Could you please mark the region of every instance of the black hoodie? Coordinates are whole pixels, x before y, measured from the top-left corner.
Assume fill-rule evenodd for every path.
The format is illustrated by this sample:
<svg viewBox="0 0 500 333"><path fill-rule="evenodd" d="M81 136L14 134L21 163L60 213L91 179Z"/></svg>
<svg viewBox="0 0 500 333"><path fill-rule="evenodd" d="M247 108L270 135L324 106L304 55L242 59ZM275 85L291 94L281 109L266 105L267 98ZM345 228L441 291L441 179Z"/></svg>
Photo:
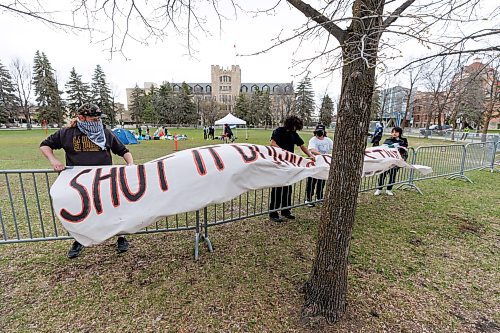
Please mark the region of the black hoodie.
<svg viewBox="0 0 500 333"><path fill-rule="evenodd" d="M386 145L395 145L395 144L399 145L398 150L401 155L405 161L407 160L408 156L408 152L407 150L408 146L408 142L406 138L401 137L397 137L395 138L391 136L391 137L385 140L383 144ZM405 148L400 148L400 147L404 147Z"/></svg>

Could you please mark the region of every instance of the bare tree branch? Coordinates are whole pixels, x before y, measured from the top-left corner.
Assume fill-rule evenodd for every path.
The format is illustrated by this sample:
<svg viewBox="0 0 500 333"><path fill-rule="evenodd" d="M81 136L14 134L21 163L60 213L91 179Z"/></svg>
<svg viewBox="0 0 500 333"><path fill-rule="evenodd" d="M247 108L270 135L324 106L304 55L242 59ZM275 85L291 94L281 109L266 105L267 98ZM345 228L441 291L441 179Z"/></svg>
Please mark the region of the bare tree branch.
<svg viewBox="0 0 500 333"><path fill-rule="evenodd" d="M309 5L300 0L287 0L288 4L289 3L301 12L307 17L313 20L319 24L338 40L341 45L344 41L345 35L345 31L315 9Z"/></svg>

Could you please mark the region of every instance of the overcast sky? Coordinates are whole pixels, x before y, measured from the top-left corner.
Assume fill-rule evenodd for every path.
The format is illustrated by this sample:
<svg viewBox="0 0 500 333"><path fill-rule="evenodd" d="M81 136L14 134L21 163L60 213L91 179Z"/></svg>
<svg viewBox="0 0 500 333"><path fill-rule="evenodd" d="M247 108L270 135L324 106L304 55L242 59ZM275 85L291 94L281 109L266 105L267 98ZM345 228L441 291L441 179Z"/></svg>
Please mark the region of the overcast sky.
<svg viewBox="0 0 500 333"><path fill-rule="evenodd" d="M306 21L305 17L295 9L280 4L278 16L262 15L255 17L251 15L240 14L235 18L223 21L220 34L217 25L208 26L212 35L197 34L198 40L192 41L193 47L197 51L194 58L187 55L186 36L173 36L164 41L152 42L147 47L128 39L125 49L126 60L121 54L114 54L112 60L106 49L109 45L96 42L97 36L91 41L87 32L77 34L52 28L36 20L0 13L0 61L8 67L13 58L18 57L31 65L36 49L45 52L56 71L62 89L73 66L85 81L90 81L96 64L102 65L117 101L126 102L125 88L134 87L137 82L141 88L144 82L153 82L160 83L166 80L172 82L210 82L210 64L228 67L233 64L240 65L242 72L242 82L298 82L302 77L301 68L291 68L292 60L308 52L313 52L320 49L321 45L315 45L313 41L296 53L297 43L291 43L274 49L262 55L245 57L235 55L256 52L272 44L272 40L281 30L286 31ZM339 94L339 73L336 72L325 78L312 80L318 102L326 92L335 99ZM312 68L314 74L321 72L321 63ZM252 4L264 4L270 3L265 0L253 0Z"/></svg>

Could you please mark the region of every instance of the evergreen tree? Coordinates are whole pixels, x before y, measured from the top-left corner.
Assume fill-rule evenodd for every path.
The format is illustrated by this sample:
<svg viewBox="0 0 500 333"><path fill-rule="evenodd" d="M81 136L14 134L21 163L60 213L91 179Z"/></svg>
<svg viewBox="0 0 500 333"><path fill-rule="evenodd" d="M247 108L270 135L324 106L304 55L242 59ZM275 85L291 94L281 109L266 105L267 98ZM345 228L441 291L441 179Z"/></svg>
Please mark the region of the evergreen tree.
<svg viewBox="0 0 500 333"><path fill-rule="evenodd" d="M157 91L153 85L149 91L149 94L145 94L143 98L145 107L143 115L143 121L149 124L158 125L159 121L159 116L157 107L159 101L158 99L159 95Z"/></svg>
<svg viewBox="0 0 500 333"><path fill-rule="evenodd" d="M253 92L250 98L250 111L248 115L248 123L251 125L256 126L260 125L262 114L263 105L262 92L259 88L256 88Z"/></svg>
<svg viewBox="0 0 500 333"><path fill-rule="evenodd" d="M180 110L180 123L187 124L195 124L198 117L196 109L196 106L193 101L191 92L189 86L183 81L181 89L179 93Z"/></svg>
<svg viewBox="0 0 500 333"><path fill-rule="evenodd" d="M69 112L73 115L76 115L78 108L83 104L89 101L89 89L88 84L84 83L81 79L81 75L77 74L74 67L73 67L71 71L69 80L66 85L66 92L68 96L67 99Z"/></svg>
<svg viewBox="0 0 500 333"><path fill-rule="evenodd" d="M17 112L18 100L15 94L15 86L13 82L9 71L5 68L0 61L0 123L5 123L9 122L9 118L14 118Z"/></svg>
<svg viewBox="0 0 500 333"><path fill-rule="evenodd" d="M143 113L142 118L145 123L150 124L155 126L158 125L158 117L153 105L151 96L150 95L146 95L143 97L145 101L145 108Z"/></svg>
<svg viewBox="0 0 500 333"><path fill-rule="evenodd" d="M249 112L250 114L250 102L245 93L240 93L237 99L235 107L235 116L246 121L250 126Z"/></svg>
<svg viewBox="0 0 500 333"><path fill-rule="evenodd" d="M334 111L333 102L329 96L327 93L323 98L320 110L319 122L327 127L329 127L332 121L333 111Z"/></svg>
<svg viewBox="0 0 500 333"><path fill-rule="evenodd" d="M47 57L44 53L37 50L34 57L33 78L33 82L37 105L39 106L39 122L44 120L48 123L57 123L61 127L64 122L65 112L63 104L60 97L61 93L58 88L58 84L54 74L54 71Z"/></svg>
<svg viewBox="0 0 500 333"><path fill-rule="evenodd" d="M145 99L145 95L143 89L139 88L137 84L136 85L134 89L131 94L131 99L130 110L132 119L137 123L142 123L143 121L142 117L146 107Z"/></svg>
<svg viewBox="0 0 500 333"><path fill-rule="evenodd" d="M272 116L271 111L272 103L269 92L267 91L266 91L261 94L260 99L261 97L261 103L260 101L261 109L259 114L260 122L264 122L264 127L267 128L272 122Z"/></svg>
<svg viewBox="0 0 500 333"><path fill-rule="evenodd" d="M305 125L310 123L311 116L314 110L315 105L314 100L314 93L312 89L312 85L309 77L306 75L303 80L299 82L296 92L295 97L296 102L295 105L296 109L296 113L302 120Z"/></svg>
<svg viewBox="0 0 500 333"><path fill-rule="evenodd" d="M156 101L156 108L158 115L160 123L164 124L175 123L174 115L173 90L169 82L165 82L159 87L158 94Z"/></svg>
<svg viewBox="0 0 500 333"><path fill-rule="evenodd" d="M116 118L116 112L113 103L113 98L109 87L106 81L106 77L100 65L97 65L95 69L94 74L92 78L91 89L91 96L92 102L99 106L102 112L107 116L103 118L105 124L113 126L117 123Z"/></svg>

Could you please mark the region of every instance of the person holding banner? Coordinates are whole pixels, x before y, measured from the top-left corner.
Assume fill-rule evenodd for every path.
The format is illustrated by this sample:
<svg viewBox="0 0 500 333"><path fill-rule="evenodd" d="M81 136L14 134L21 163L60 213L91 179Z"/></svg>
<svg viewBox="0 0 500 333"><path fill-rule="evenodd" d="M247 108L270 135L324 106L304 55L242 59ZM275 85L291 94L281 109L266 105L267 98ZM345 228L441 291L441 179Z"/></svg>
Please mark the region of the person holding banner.
<svg viewBox="0 0 500 333"><path fill-rule="evenodd" d="M132 155L129 151L112 132L111 130L104 128L101 118L102 114L98 106L92 104L86 103L79 108L77 118L71 121L69 127L63 128L51 135L40 144L40 149L44 157L48 159L54 170L59 172L65 170L65 165L58 160L52 151L55 149L63 149L65 152L66 166L89 166L112 165L112 157L111 153L121 156L129 166L134 164ZM84 246L75 240L68 253L68 258L72 259L78 257ZM117 242L117 249L119 253L128 251L129 244L124 236L119 236Z"/></svg>
<svg viewBox="0 0 500 333"><path fill-rule="evenodd" d="M314 131L314 135L309 141L308 148L310 152L314 155L319 155L326 154L330 153L333 148L333 141L329 138L327 136L326 130L324 124L318 124ZM312 203L314 191L316 194L317 200L323 200L323 191L326 181L327 180L319 180L308 176L306 184L306 198L305 202L307 207L313 207L316 205Z"/></svg>
<svg viewBox="0 0 500 333"><path fill-rule="evenodd" d="M290 116L285 119L283 127L279 127L274 130L271 137L271 146L278 147L293 153L296 144L308 156L314 160L314 156L304 144L304 142L298 134L297 132L303 128L303 123L301 119L296 116ZM273 187L271 191L270 205L269 209L274 210L285 207L291 206L292 186L277 187ZM281 210L281 218L277 211L274 211L269 214L270 220L276 222L283 222L283 217L292 220L296 218L288 207Z"/></svg>
<svg viewBox="0 0 500 333"><path fill-rule="evenodd" d="M403 159L406 161L408 157L408 143L407 139L402 137L403 133L402 128L398 127L394 127L391 132L391 137L385 140L383 144L384 146L388 146L390 148L398 148L398 150ZM386 194L390 196L395 195L392 191L393 185L396 179L396 175L400 167L394 167L384 172L379 176L378 187L374 194L376 196L380 195L385 181L386 176L389 175L389 184L386 190Z"/></svg>

